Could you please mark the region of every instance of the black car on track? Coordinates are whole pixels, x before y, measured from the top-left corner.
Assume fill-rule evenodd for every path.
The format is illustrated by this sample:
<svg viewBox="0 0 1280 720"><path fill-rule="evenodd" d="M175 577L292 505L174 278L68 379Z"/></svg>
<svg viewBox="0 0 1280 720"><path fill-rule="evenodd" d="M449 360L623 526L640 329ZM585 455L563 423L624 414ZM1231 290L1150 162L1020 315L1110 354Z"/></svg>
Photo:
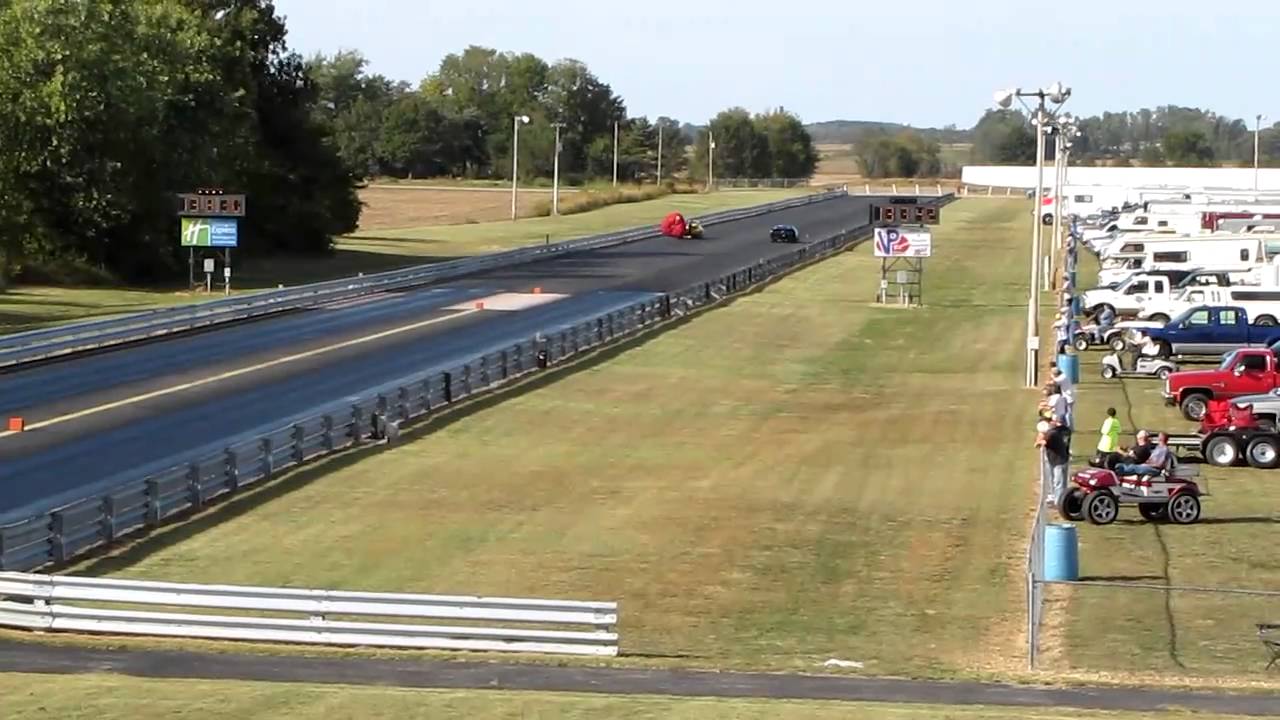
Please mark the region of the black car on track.
<svg viewBox="0 0 1280 720"><path fill-rule="evenodd" d="M791 242L789 243L799 242L799 236L797 228L792 225L787 225L782 224L772 227L770 235L771 242Z"/></svg>

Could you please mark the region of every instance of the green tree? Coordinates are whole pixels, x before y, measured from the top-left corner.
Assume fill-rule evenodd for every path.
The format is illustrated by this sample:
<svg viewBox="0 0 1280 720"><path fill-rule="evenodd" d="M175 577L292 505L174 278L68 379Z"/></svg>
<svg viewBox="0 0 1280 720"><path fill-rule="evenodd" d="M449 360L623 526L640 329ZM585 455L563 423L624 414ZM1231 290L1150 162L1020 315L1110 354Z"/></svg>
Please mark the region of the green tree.
<svg viewBox="0 0 1280 720"><path fill-rule="evenodd" d="M767 149L767 174L772 177L789 178L810 178L817 166L818 154L811 137L798 117L781 108L756 117L754 121Z"/></svg>
<svg viewBox="0 0 1280 720"><path fill-rule="evenodd" d="M1035 162L1035 136L1023 114L1015 110L989 110L979 121L973 130L974 140L973 154L981 161L996 164L1019 164Z"/></svg>
<svg viewBox="0 0 1280 720"><path fill-rule="evenodd" d="M690 136L685 133L680 122L671 118L663 116L658 118L654 123L655 129L661 128L662 173L664 178L671 178L687 171L689 164L688 148L690 143Z"/></svg>
<svg viewBox="0 0 1280 720"><path fill-rule="evenodd" d="M1211 164L1214 159L1214 150L1204 132L1198 129L1180 129L1168 131L1165 137L1163 145L1165 155L1169 161L1175 165L1194 166L1202 166Z"/></svg>

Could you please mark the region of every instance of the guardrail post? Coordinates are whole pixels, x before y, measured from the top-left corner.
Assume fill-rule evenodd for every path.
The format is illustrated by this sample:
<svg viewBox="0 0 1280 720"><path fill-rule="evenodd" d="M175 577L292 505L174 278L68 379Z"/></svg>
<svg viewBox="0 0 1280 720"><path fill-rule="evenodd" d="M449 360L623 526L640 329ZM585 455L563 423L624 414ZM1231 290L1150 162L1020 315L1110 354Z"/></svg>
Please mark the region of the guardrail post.
<svg viewBox="0 0 1280 720"><path fill-rule="evenodd" d="M191 463L187 472L189 500L194 509L202 507L204 503L204 498L203 491L200 480L200 469L198 463Z"/></svg>
<svg viewBox="0 0 1280 720"><path fill-rule="evenodd" d="M431 387L431 379L429 375L422 381L423 401L423 410L424 414L428 413L432 410Z"/></svg>
<svg viewBox="0 0 1280 720"><path fill-rule="evenodd" d="M225 469L226 485L228 490L233 493L237 491L239 487L238 456L233 449L228 448L225 452L226 471Z"/></svg>
<svg viewBox="0 0 1280 720"><path fill-rule="evenodd" d="M501 379L505 381L508 379L510 372L510 356L508 348L501 351L501 366L502 364ZM516 349L518 350L518 345Z"/></svg>
<svg viewBox="0 0 1280 720"><path fill-rule="evenodd" d="M104 541L108 543L114 542L116 538L116 530L115 519L117 512L117 499L112 495L108 495L103 498L101 506L100 531Z"/></svg>
<svg viewBox="0 0 1280 720"><path fill-rule="evenodd" d="M154 528L160 525L162 517L161 495L159 487L159 481L153 478L149 478L145 481L147 502L146 511L146 524L150 527Z"/></svg>
<svg viewBox="0 0 1280 720"><path fill-rule="evenodd" d="M293 426L291 434L293 443L292 454L294 460L300 464L305 461L305 429L300 423Z"/></svg>
<svg viewBox="0 0 1280 720"><path fill-rule="evenodd" d="M332 415L326 414L322 417L323 439L323 446L326 452L334 451L336 445L333 433L334 424Z"/></svg>
<svg viewBox="0 0 1280 720"><path fill-rule="evenodd" d="M51 515L51 541L52 559L56 562L61 563L66 561L68 557L66 550L65 535L65 514L61 511L54 511Z"/></svg>
<svg viewBox="0 0 1280 720"><path fill-rule="evenodd" d="M463 365L463 375L462 382L464 395L470 395L473 389L472 369L470 363L468 363Z"/></svg>
<svg viewBox="0 0 1280 720"><path fill-rule="evenodd" d="M7 547L6 535L4 529L0 528L0 571L9 569L5 562Z"/></svg>
<svg viewBox="0 0 1280 720"><path fill-rule="evenodd" d="M402 421L408 421L411 415L410 392L408 386L399 386L400 417Z"/></svg>
<svg viewBox="0 0 1280 720"><path fill-rule="evenodd" d="M484 356L481 356L479 362L479 380L481 388L486 387L491 383L488 359L488 355Z"/></svg>
<svg viewBox="0 0 1280 720"><path fill-rule="evenodd" d="M446 403L450 403L453 401L452 384L452 373L448 372L443 373L444 385L444 398Z"/></svg>
<svg viewBox="0 0 1280 720"><path fill-rule="evenodd" d="M263 456L262 463L263 461L263 480L270 480L274 471L274 449L271 437L264 437L261 442L261 449Z"/></svg>

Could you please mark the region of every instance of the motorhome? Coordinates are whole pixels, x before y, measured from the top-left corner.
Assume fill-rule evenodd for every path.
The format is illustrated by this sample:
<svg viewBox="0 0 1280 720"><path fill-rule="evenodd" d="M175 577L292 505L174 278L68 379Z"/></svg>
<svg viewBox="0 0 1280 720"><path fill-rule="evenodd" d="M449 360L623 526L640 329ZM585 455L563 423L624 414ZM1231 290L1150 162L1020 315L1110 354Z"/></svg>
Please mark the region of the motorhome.
<svg viewBox="0 0 1280 720"><path fill-rule="evenodd" d="M1104 261L1098 275L1098 285L1105 285L1122 280L1136 270L1167 269L1202 269L1226 272L1241 280L1257 276L1258 269L1267 263L1266 245L1279 239L1275 236L1258 236L1225 237L1214 239L1197 238L1174 239L1145 242L1143 250L1126 253L1116 253Z"/></svg>
<svg viewBox="0 0 1280 720"><path fill-rule="evenodd" d="M1242 307L1256 325L1275 325L1280 317L1280 286L1273 282L1262 285L1246 285L1226 287L1188 287L1175 296L1154 296L1147 300L1138 314L1138 319L1165 322L1191 308L1201 305L1226 305Z"/></svg>

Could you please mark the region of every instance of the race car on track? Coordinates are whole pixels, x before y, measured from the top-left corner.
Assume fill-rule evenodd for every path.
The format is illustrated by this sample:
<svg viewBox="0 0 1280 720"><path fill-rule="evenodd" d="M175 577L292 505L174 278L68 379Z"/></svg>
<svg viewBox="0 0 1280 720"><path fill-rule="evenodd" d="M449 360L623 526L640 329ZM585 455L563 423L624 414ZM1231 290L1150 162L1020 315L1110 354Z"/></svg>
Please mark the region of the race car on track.
<svg viewBox="0 0 1280 720"><path fill-rule="evenodd" d="M702 225L697 220L686 220L683 215L676 211L667 215L660 225L660 230L664 236L676 238L702 238L704 234Z"/></svg>
<svg viewBox="0 0 1280 720"><path fill-rule="evenodd" d="M779 224L771 228L770 237L771 242L788 242L790 243L799 242L799 236L797 228L792 225Z"/></svg>

